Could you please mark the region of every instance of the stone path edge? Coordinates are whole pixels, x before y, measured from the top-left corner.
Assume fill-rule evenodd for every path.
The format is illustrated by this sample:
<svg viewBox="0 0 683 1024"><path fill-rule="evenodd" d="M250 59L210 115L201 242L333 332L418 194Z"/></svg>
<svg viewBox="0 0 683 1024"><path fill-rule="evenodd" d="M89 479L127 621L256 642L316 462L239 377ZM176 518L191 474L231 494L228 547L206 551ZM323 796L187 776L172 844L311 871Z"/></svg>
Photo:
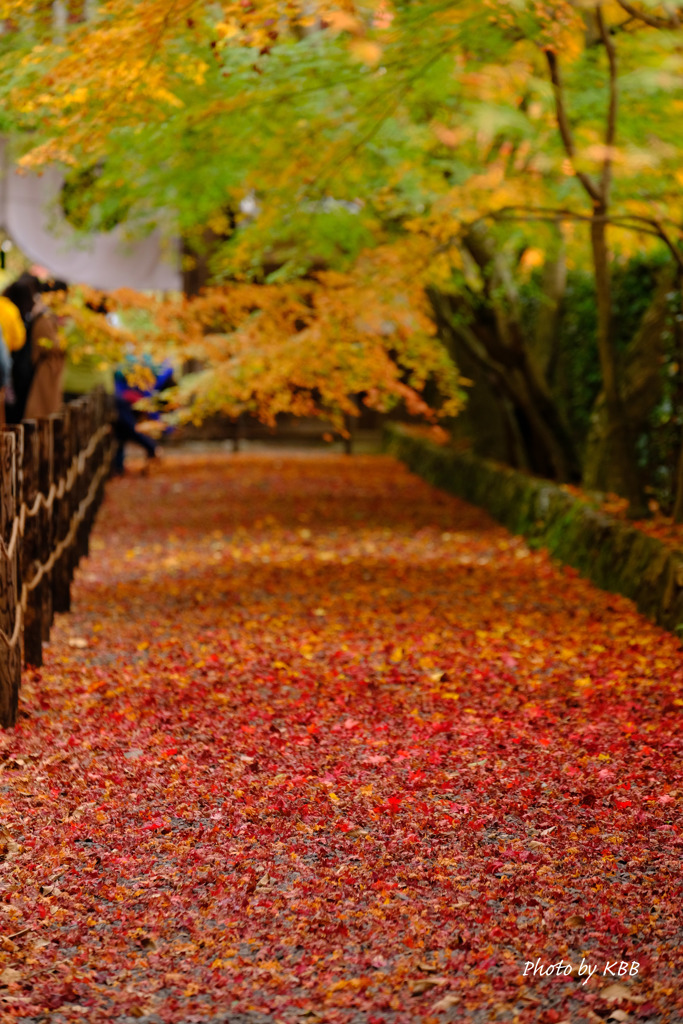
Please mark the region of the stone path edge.
<svg viewBox="0 0 683 1024"><path fill-rule="evenodd" d="M545 547L553 557L574 568L602 589L623 595L633 600L641 613L671 632L683 637L683 553L600 511L551 482L529 476L512 468L440 445L406 426L390 423L384 427L383 450L402 461L408 468L431 484L485 510L513 533L523 535L533 547Z"/></svg>

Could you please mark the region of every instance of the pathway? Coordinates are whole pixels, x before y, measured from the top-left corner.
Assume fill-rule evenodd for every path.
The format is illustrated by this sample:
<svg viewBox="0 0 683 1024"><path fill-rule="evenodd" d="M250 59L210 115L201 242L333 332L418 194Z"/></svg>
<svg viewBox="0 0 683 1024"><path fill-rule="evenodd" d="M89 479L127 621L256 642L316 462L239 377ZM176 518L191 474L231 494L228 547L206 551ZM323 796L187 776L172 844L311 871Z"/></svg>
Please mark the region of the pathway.
<svg viewBox="0 0 683 1024"><path fill-rule="evenodd" d="M627 601L601 592L494 524L483 513L429 488L388 458L254 454L168 458L149 478L113 481L75 589L73 613L59 618L43 671L25 677L18 728L0 740L0 1021L255 1024L299 1021L364 1024L619 1021L659 1024L683 1020L680 862L682 664L679 643L638 616ZM576 974L582 962L598 969L590 979ZM560 960L569 973L541 975Z"/></svg>

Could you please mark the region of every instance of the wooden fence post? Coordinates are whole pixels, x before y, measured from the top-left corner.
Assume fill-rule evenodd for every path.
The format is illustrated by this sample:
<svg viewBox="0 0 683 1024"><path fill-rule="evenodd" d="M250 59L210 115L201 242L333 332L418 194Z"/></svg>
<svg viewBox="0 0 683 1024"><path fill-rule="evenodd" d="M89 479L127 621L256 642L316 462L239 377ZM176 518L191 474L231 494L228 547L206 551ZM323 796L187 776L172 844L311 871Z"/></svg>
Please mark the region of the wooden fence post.
<svg viewBox="0 0 683 1024"><path fill-rule="evenodd" d="M92 396L90 393L84 400L83 408L84 430L84 448L88 445L95 431L94 424L94 409ZM83 557L88 557L90 546L89 540L93 519L93 505L86 510L81 526L82 538L82 551ZM87 495L94 473L94 452L86 459L84 475L84 497Z"/></svg>
<svg viewBox="0 0 683 1024"><path fill-rule="evenodd" d="M1 430L0 435L0 529L5 545L9 545L17 510L17 486L16 440L14 432ZM0 723L6 727L15 724L21 673L20 646L18 640L10 648L4 641L0 641L2 648L0 652ZM9 559L3 551L0 556L0 627L8 638L12 636L15 625L16 608L19 597L17 589L17 547Z"/></svg>
<svg viewBox="0 0 683 1024"><path fill-rule="evenodd" d="M68 410L51 416L53 427L54 477L56 482L66 478L71 464L69 424L70 414ZM53 608L55 612L68 612L70 608L70 591L67 560L65 551L56 561L52 573L52 592ZM54 547L61 542L68 533L70 517L69 512L69 496L67 491L57 502L53 510L54 532Z"/></svg>
<svg viewBox="0 0 683 1024"><path fill-rule="evenodd" d="M15 442L15 514L19 516L24 498L24 429L22 424L7 425L4 429L14 434ZM19 535L16 542L16 586L17 600L19 600L22 590L23 573L22 561L23 541Z"/></svg>
<svg viewBox="0 0 683 1024"><path fill-rule="evenodd" d="M91 395L93 406L93 414L92 427L93 433L98 433L104 424L104 414L103 393L102 389L98 387ZM97 473L100 469L104 461L104 439L100 439L94 451L92 465L93 469L93 473ZM92 507L92 513L91 526L93 524L100 506L102 495L102 479L97 488Z"/></svg>
<svg viewBox="0 0 683 1024"><path fill-rule="evenodd" d="M113 434L112 430L113 414L113 398L101 389L100 394L100 414L99 427L109 426L109 431L102 440L100 448L100 465L106 464L107 470L103 475L98 491L97 508L101 505L104 497L106 482L111 475L113 455Z"/></svg>
<svg viewBox="0 0 683 1024"><path fill-rule="evenodd" d="M24 664L38 667L42 665L42 608L40 587L28 592L27 606L24 615ZM22 425L24 429L23 499L28 508L31 508L38 494L39 467L38 425L36 420L25 420ZM24 536L22 546L22 578L27 584L31 579L36 566L39 562L39 534L40 520L38 515L26 519Z"/></svg>
<svg viewBox="0 0 683 1024"><path fill-rule="evenodd" d="M70 451L72 461L77 458L79 450L78 417L78 406L76 400L70 404ZM75 537L66 552L69 576L69 580L72 581L77 564L76 543ZM79 503L79 480L77 476L71 490L68 505L70 522L74 515Z"/></svg>
<svg viewBox="0 0 683 1024"><path fill-rule="evenodd" d="M89 439L88 435L87 398L83 397L79 400L77 413L78 425L79 453L86 447ZM76 537L76 543L77 565L86 553L87 546L85 541L86 521L84 517L78 526ZM87 474L84 466L84 473L79 476L78 497L77 507L85 497L88 489Z"/></svg>
<svg viewBox="0 0 683 1024"><path fill-rule="evenodd" d="M47 499L53 479L53 447L52 424L49 418L39 418L38 423L39 453L39 490ZM48 642L52 618L52 595L50 574L46 574L38 586L40 597L42 641ZM42 508L39 517L38 552L39 563L43 564L48 561L52 548L52 511L48 508Z"/></svg>
<svg viewBox="0 0 683 1024"><path fill-rule="evenodd" d="M22 506L25 502L24 477L25 447L25 434L23 424L12 424L3 428L15 435L15 515L19 517ZM14 559L16 564L15 569L15 591L19 603L22 593L22 584L25 579L23 562L24 546L23 537L17 535ZM19 663L19 685L22 659L22 646L24 622L22 613L22 624L16 647Z"/></svg>

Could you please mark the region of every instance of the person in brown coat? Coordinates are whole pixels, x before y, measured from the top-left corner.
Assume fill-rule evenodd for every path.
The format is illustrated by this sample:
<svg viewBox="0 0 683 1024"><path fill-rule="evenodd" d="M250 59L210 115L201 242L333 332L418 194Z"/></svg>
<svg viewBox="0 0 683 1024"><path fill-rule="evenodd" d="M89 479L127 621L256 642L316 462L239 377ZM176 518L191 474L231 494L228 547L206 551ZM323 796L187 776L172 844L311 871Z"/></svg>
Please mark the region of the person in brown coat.
<svg viewBox="0 0 683 1024"><path fill-rule="evenodd" d="M41 299L38 280L30 274L24 274L6 290L4 294L17 305L27 328L27 337L30 333L30 351L33 369L28 395L23 411L19 411L20 418L39 418L58 412L62 404L66 354L59 340L57 319Z"/></svg>

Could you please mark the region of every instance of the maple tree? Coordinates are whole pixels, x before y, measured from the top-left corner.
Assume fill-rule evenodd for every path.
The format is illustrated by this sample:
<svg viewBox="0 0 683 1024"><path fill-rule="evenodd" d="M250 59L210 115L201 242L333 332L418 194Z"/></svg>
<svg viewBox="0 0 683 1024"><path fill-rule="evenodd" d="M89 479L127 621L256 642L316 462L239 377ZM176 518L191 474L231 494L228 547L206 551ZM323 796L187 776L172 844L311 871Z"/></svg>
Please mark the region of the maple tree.
<svg viewBox="0 0 683 1024"><path fill-rule="evenodd" d="M5 1020L156 1018L170 1024L232 1015L256 1023L307 1018L349 1024L361 1015L374 1024L435 1020L549 1022L606 1019L610 1010L672 1023L681 1017L679 920L681 820L680 642L637 615L628 600L602 592L494 524L483 512L432 489L388 458L170 455L151 476L113 481L75 585L71 615L58 618L41 672L26 673L17 728L0 736L0 1013ZM573 964L574 974L554 977L524 970L538 960ZM632 977L603 975L614 961L639 964ZM576 974L583 958L600 969L586 982Z"/></svg>
<svg viewBox="0 0 683 1024"><path fill-rule="evenodd" d="M217 413L236 418L245 412L273 425L278 414L327 417L342 434L347 434L348 417L358 416L359 403L386 412L401 402L408 413L436 424L457 414L463 402L462 381L444 346L434 339L434 325L427 313L424 292L386 253L375 251L350 274L327 272L289 286L241 284L225 289L213 289L189 301L179 298L162 301L124 290L107 297L111 308L147 312L147 326L138 325L136 332L111 326L89 307L99 308L102 296L84 288L78 303L74 298L54 304L70 321L71 349L75 358L98 354L113 360L141 346L161 360L172 355L179 366L193 359L206 368L181 380L173 401L180 419L198 421ZM429 405L423 394L428 385L431 390ZM446 436L437 426L437 436Z"/></svg>

